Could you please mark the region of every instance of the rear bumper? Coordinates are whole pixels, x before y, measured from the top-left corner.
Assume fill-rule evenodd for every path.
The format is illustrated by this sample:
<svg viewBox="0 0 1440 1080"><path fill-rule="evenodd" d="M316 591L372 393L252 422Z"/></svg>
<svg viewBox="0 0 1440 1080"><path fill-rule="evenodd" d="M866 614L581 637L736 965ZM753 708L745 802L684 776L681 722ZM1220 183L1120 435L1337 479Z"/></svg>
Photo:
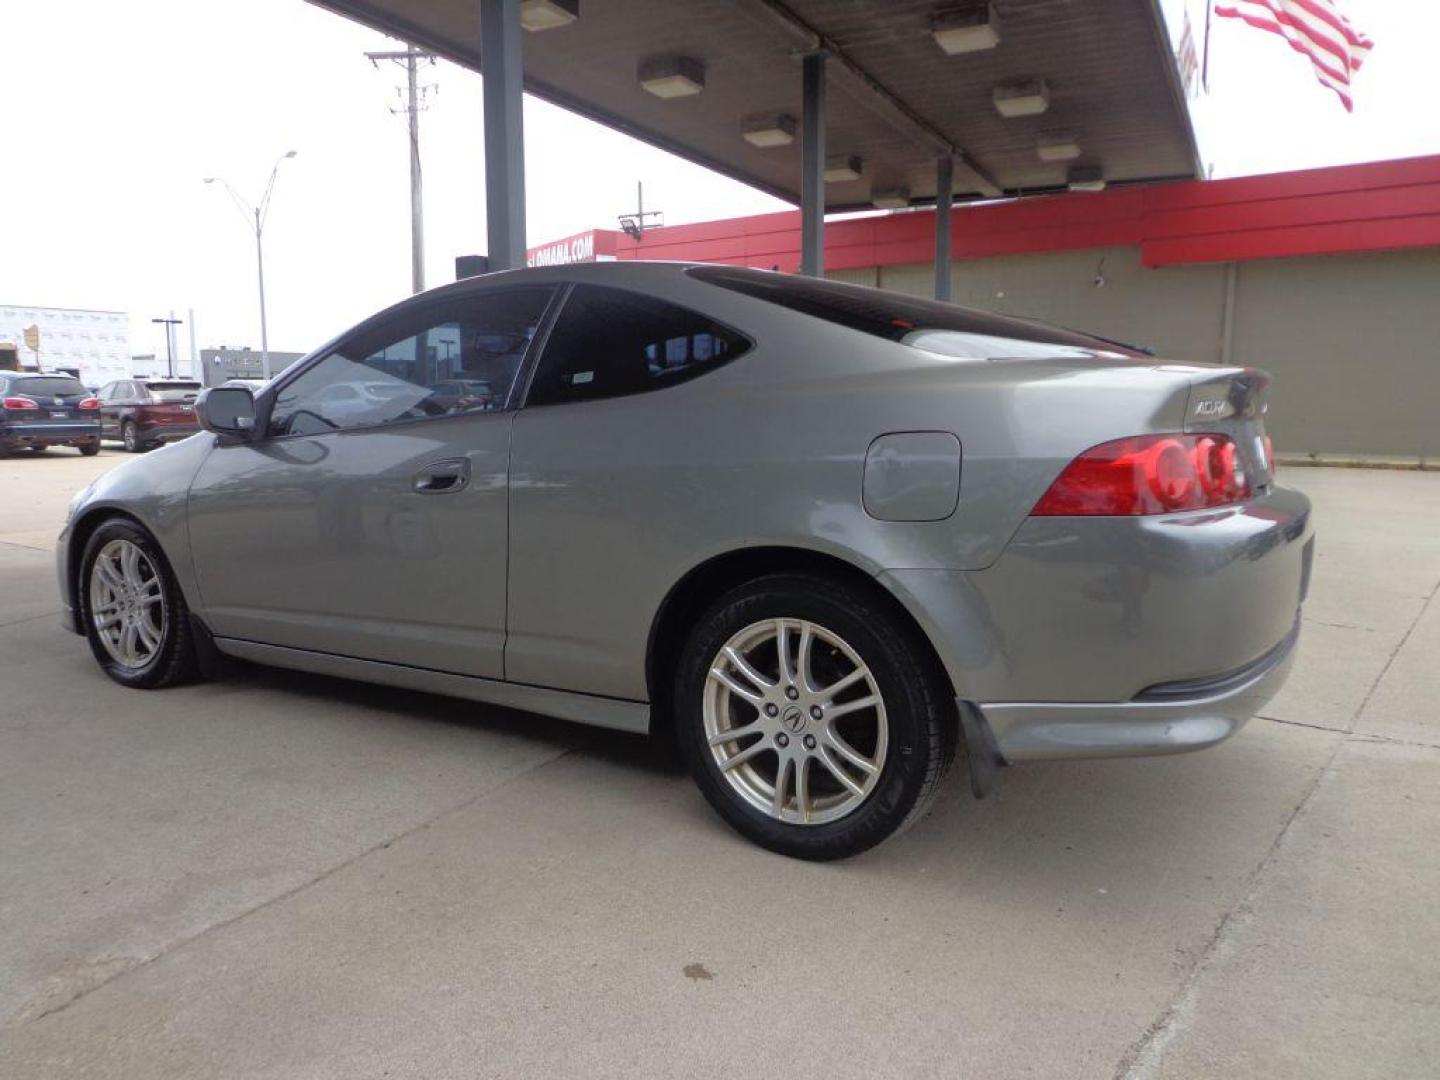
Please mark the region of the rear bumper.
<svg viewBox="0 0 1440 1080"><path fill-rule="evenodd" d="M137 425L137 430L141 438L148 442L167 442L182 439L197 433L200 429L197 424L190 423L173 425L163 424L146 424L142 423Z"/></svg>
<svg viewBox="0 0 1440 1080"><path fill-rule="evenodd" d="M1114 703L992 703L979 706L1005 762L1167 754L1207 748L1226 739L1242 728L1283 686L1293 662L1299 627L1298 618L1294 629L1277 646L1248 666L1210 680L1196 680L1154 687L1129 701Z"/></svg>
<svg viewBox="0 0 1440 1080"><path fill-rule="evenodd" d="M33 446L38 445L73 445L97 441L100 437L100 427L98 421L89 422L19 423L12 422L0 428L0 444Z"/></svg>
<svg viewBox="0 0 1440 1080"><path fill-rule="evenodd" d="M926 631L959 697L979 707L1007 759L1101 756L1172 752L1212 745L1235 731L1280 688L1288 672L1298 614L1306 590L1314 548L1309 500L1297 492L1274 488L1245 504L1220 510L1147 517L1027 518L996 563L980 571L892 570L879 576Z"/></svg>

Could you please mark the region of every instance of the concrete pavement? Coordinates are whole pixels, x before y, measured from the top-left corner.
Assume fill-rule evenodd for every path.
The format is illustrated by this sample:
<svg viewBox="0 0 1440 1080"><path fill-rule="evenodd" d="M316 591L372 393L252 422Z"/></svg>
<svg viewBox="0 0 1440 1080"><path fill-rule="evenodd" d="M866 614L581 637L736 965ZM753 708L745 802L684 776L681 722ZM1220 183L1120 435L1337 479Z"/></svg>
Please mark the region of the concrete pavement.
<svg viewBox="0 0 1440 1080"><path fill-rule="evenodd" d="M641 740L464 703L255 668L222 682L148 694L120 689L100 676L82 641L57 629L49 546L70 491L121 455L65 460L0 460L0 834L0 1074L9 1077L586 1077L633 1076L1430 1077L1440 1071L1440 852L1440 725L1435 708L1440 631L1440 475L1289 469L1283 479L1312 493L1320 518L1315 580L1297 669L1287 690L1235 740L1206 753L1166 759L1045 765L1007 770L996 797L977 804L953 781L928 819L869 855L831 867L792 863L744 844L713 817L687 778Z"/></svg>

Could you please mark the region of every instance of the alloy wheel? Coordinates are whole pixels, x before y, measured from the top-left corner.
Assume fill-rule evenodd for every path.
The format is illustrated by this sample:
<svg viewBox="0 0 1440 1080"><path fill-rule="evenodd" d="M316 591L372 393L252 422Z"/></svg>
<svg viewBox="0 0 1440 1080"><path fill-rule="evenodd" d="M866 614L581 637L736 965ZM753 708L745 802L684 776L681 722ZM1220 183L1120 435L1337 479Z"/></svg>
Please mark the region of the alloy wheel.
<svg viewBox="0 0 1440 1080"><path fill-rule="evenodd" d="M154 658L164 640L167 611L161 579L155 566L141 547L128 539L114 539L105 544L96 555L90 571L89 594L89 612L99 640L108 654L123 667L135 669L143 668Z"/></svg>
<svg viewBox="0 0 1440 1080"><path fill-rule="evenodd" d="M705 683L703 709L704 737L722 777L744 801L770 817L790 824L817 825L838 820L857 810L872 792L884 767L888 746L888 727L884 702L874 675L856 651L835 632L809 620L778 618L752 624L733 635L713 658Z"/></svg>

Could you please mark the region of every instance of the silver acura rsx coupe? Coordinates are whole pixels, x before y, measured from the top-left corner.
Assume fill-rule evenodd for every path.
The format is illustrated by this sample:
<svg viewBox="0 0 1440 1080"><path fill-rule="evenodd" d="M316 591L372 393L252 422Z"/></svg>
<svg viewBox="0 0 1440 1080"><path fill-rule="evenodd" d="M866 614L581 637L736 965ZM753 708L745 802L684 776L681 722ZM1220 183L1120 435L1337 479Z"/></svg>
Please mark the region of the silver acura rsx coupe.
<svg viewBox="0 0 1440 1080"><path fill-rule="evenodd" d="M828 860L868 849L920 815L960 746L977 796L990 789L1001 765L1040 759L1168 753L1211 746L1238 730L1283 683L1292 658L1314 545L1308 500L1276 485L1264 425L1268 377L1255 369L1169 364L1126 346L1041 324L820 280L719 266L613 263L499 273L423 293L373 317L293 365L263 389L211 388L195 405L204 432L111 470L77 496L57 549L65 618L116 682L146 689L217 671L224 656L491 702L595 725L674 736L707 800L744 836L787 855Z"/></svg>

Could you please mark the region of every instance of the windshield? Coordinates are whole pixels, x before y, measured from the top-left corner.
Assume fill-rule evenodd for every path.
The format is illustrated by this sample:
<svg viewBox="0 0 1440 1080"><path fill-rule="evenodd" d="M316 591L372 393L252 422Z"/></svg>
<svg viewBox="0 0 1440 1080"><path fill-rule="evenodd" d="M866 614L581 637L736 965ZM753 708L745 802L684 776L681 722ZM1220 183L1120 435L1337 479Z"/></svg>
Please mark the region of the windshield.
<svg viewBox="0 0 1440 1080"><path fill-rule="evenodd" d="M162 402L177 402L193 400L199 393L201 386L198 382L150 382L145 385L153 401Z"/></svg>
<svg viewBox="0 0 1440 1080"><path fill-rule="evenodd" d="M689 268L688 273L697 279L845 327L932 352L965 359L1128 357L1141 355L1135 351L1095 337L1026 320L882 290L794 275L724 266L706 266Z"/></svg>
<svg viewBox="0 0 1440 1080"><path fill-rule="evenodd" d="M52 376L48 377L33 377L10 380L9 393L41 397L49 397L85 395L86 391L83 385L73 377Z"/></svg>

